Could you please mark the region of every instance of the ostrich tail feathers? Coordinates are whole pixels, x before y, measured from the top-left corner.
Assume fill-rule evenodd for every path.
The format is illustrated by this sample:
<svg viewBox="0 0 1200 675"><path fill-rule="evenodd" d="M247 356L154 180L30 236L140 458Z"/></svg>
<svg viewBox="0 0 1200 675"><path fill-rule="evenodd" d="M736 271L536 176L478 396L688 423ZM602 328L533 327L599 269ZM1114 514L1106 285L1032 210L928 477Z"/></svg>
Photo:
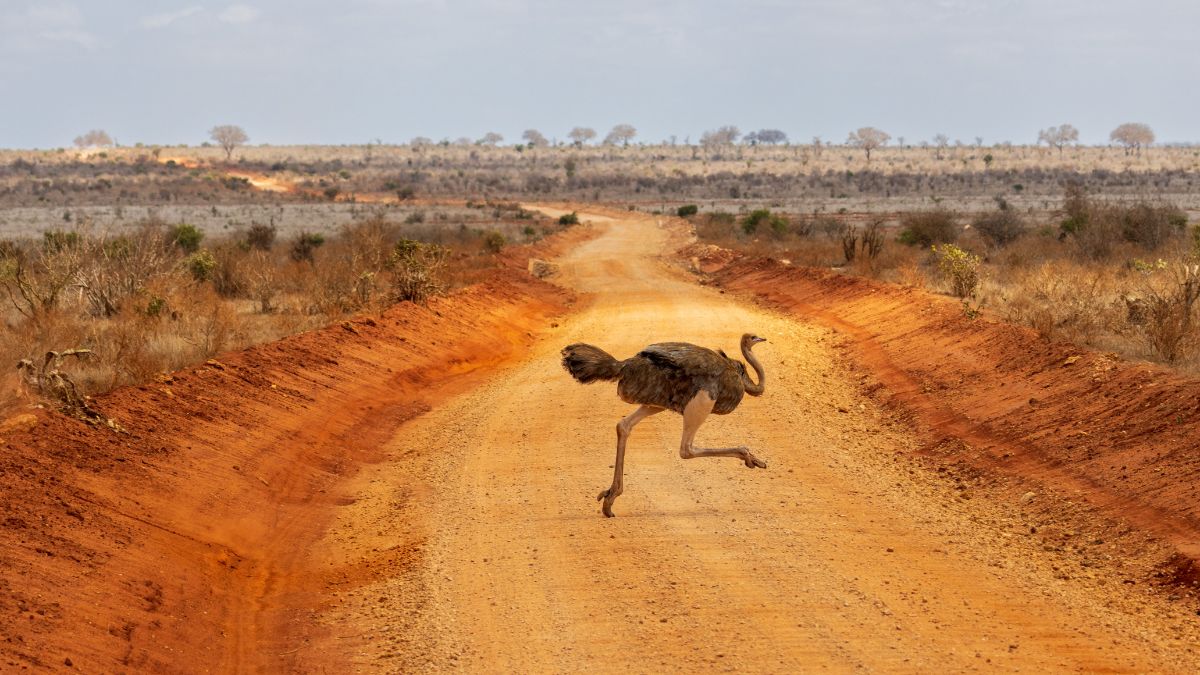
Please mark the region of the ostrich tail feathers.
<svg viewBox="0 0 1200 675"><path fill-rule="evenodd" d="M604 351L594 346L581 343L566 346L562 351L562 366L580 383L586 384L597 381L608 381L617 380L620 376L623 363Z"/></svg>

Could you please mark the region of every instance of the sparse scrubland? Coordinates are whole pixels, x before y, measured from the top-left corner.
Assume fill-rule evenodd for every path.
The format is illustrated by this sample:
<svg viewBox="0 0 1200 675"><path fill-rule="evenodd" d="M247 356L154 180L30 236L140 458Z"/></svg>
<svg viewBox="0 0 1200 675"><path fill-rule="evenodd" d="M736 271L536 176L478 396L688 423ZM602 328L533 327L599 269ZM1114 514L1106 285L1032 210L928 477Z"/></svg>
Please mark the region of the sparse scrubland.
<svg viewBox="0 0 1200 675"><path fill-rule="evenodd" d="M0 151L0 240L4 240L5 358L33 356L52 349L90 345L96 352L82 370L81 383L92 392L139 380L222 351L320 325L341 316L471 280L507 242L526 242L564 225L537 218L516 205L516 200L600 202L634 210L686 215L705 242L959 295L967 312L983 311L1032 326L1047 336L1196 370L1192 213L1200 208L1200 150L1189 147L1144 148L991 146L875 147L868 158L861 148L823 144L501 146L421 144L402 146L183 148L108 148L101 151ZM444 268L445 276L405 275L406 266ZM401 237L421 245L396 248Z"/></svg>
<svg viewBox="0 0 1200 675"><path fill-rule="evenodd" d="M191 224L146 220L103 229L86 220L68 222L35 236L0 241L0 313L6 326L0 339L0 359L10 364L26 358L40 365L47 352L84 347L93 353L67 366L83 393L94 393L124 384L137 383L227 350L245 347L323 325L355 313L376 312L399 301L423 302L430 296L477 281L499 264L496 257L509 243L530 243L564 227L510 203L480 203L464 208L427 207L397 219L384 207L370 210L331 233L300 231L284 238L273 225L253 222L232 232L209 235ZM15 391L11 378L4 388L6 404L12 404Z"/></svg>
<svg viewBox="0 0 1200 675"><path fill-rule="evenodd" d="M690 216L701 242L784 260L798 266L831 267L857 274L961 297L964 312L973 317L982 312L1034 328L1047 339L1067 340L1136 359L1149 359L1195 373L1200 364L1196 348L1200 347L1200 229L1189 222L1188 213L1162 198L1146 197L1117 200L1089 193L1080 183L1068 183L1058 210L1034 216L1022 215L1003 197L997 197L991 209L977 213L959 212L940 207L871 218L865 224L829 216L756 210L746 214L715 212Z"/></svg>
<svg viewBox="0 0 1200 675"><path fill-rule="evenodd" d="M1027 146L880 147L867 160L861 149L825 144L795 145L629 145L536 147L475 145L243 147L229 163L220 148L117 148L94 154L0 151L0 208L47 206L55 207L275 203L279 194L257 192L246 178L227 175L225 168L277 178L305 188L295 199L307 202L353 201L357 195L387 195L398 201L464 197L633 203L645 208L671 208L690 201L708 210L771 207L799 213L893 213L941 205L960 210L982 210L999 193L1020 213L1060 209L1063 184L1075 181L1100 198L1157 195L1188 209L1199 209L1200 149L1192 147L1153 147L1133 153L1118 147L1067 147L1062 150Z"/></svg>

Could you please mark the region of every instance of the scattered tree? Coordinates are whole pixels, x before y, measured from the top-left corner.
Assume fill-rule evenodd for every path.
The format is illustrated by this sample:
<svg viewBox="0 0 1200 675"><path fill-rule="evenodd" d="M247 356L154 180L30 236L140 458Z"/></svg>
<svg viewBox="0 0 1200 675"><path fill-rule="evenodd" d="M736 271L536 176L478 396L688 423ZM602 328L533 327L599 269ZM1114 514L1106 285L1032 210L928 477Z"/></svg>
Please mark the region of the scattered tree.
<svg viewBox="0 0 1200 675"><path fill-rule="evenodd" d="M433 142L430 138L422 136L417 136L410 140L409 145L413 148L425 148L433 145Z"/></svg>
<svg viewBox="0 0 1200 675"><path fill-rule="evenodd" d="M478 145L495 146L503 141L503 136L496 132L488 132L478 141Z"/></svg>
<svg viewBox="0 0 1200 675"><path fill-rule="evenodd" d="M620 144L626 146L637 134L636 128L629 124L617 124L604 139L604 143L610 145Z"/></svg>
<svg viewBox="0 0 1200 675"><path fill-rule="evenodd" d="M944 133L938 133L933 138L933 144L936 148L936 158L940 160L943 159L943 153L945 149L949 144L949 139Z"/></svg>
<svg viewBox="0 0 1200 675"><path fill-rule="evenodd" d="M227 160L231 160L233 151L238 147L244 144L250 139L244 130L238 126L234 125L219 125L210 130L210 137L226 152Z"/></svg>
<svg viewBox="0 0 1200 675"><path fill-rule="evenodd" d="M1053 126L1039 132L1038 143L1046 143L1048 146L1057 148L1061 156L1064 146L1078 141L1079 133L1077 129L1068 123L1057 127Z"/></svg>
<svg viewBox="0 0 1200 675"><path fill-rule="evenodd" d="M1151 145L1155 140L1154 132L1148 125L1141 123L1123 123L1110 133L1110 140L1124 146L1126 156L1135 150L1139 155L1142 148Z"/></svg>
<svg viewBox="0 0 1200 675"><path fill-rule="evenodd" d="M88 132L74 139L74 146L81 148L111 147L115 144L108 133L103 130L95 129Z"/></svg>
<svg viewBox="0 0 1200 675"><path fill-rule="evenodd" d="M867 160L869 163L872 150L876 149L886 144L891 139L890 135L883 131L873 127L863 127L849 134L847 141L848 145L861 148L865 151Z"/></svg>
<svg viewBox="0 0 1200 675"><path fill-rule="evenodd" d="M774 145L788 142L788 137L784 131L776 129L763 129L747 134L744 140L751 145L762 144Z"/></svg>
<svg viewBox="0 0 1200 675"><path fill-rule="evenodd" d="M741 135L740 131L736 126L730 125L726 125L714 130L705 131L700 138L700 144L705 147L715 147L726 146L734 144Z"/></svg>
<svg viewBox="0 0 1200 675"><path fill-rule="evenodd" d="M530 147L544 147L549 145L548 141L542 133L535 129L527 129L522 135L522 139L526 141Z"/></svg>
<svg viewBox="0 0 1200 675"><path fill-rule="evenodd" d="M570 131L568 135L577 147L581 147L581 146L595 138L597 134L593 129L584 127L575 127Z"/></svg>

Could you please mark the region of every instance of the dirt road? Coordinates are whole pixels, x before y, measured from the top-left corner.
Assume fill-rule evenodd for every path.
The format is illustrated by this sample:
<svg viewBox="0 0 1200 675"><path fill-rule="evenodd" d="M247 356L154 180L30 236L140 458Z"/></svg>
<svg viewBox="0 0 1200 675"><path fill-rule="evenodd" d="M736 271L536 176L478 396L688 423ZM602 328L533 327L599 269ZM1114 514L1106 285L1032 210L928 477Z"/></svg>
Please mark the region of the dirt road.
<svg viewBox="0 0 1200 675"><path fill-rule="evenodd" d="M914 432L860 395L861 375L848 371L838 352L840 337L705 288L658 257L679 243L678 235L647 216L583 216L603 233L562 260L562 283L585 294L588 304L536 345L524 360L400 428L384 449L385 459L355 476L334 524L312 552L308 567L327 582L329 602L295 621L319 625L319 630L296 629L297 647L285 651L287 668L322 670L335 652L365 672L464 669L479 672L730 670L759 672L988 670L1187 671L1195 664L1196 629L1179 611L1091 569L1063 571L1061 558L1023 539L1030 527L1015 505L989 503L915 470L907 455L919 442ZM748 444L770 467L751 471L735 459L681 459L677 453L682 420L672 413L651 417L636 428L629 443L624 494L615 504L616 519L601 518L595 496L611 481L616 421L632 409L617 399L613 384L579 386L558 365L558 349L572 341L590 341L624 359L648 343L678 338L732 351L747 330L770 339L756 350L768 373L766 396L746 400L732 416L711 418L700 431L699 445Z"/></svg>

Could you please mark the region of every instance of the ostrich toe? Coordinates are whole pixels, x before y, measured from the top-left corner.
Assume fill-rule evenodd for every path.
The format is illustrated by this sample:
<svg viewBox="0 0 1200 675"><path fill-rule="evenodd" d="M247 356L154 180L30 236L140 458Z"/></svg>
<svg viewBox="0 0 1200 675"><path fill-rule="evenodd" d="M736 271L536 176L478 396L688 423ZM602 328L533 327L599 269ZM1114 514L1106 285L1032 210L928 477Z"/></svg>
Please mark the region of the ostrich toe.
<svg viewBox="0 0 1200 675"><path fill-rule="evenodd" d="M767 468L767 465L765 461L760 459L749 453L748 452L744 462L748 468Z"/></svg>

